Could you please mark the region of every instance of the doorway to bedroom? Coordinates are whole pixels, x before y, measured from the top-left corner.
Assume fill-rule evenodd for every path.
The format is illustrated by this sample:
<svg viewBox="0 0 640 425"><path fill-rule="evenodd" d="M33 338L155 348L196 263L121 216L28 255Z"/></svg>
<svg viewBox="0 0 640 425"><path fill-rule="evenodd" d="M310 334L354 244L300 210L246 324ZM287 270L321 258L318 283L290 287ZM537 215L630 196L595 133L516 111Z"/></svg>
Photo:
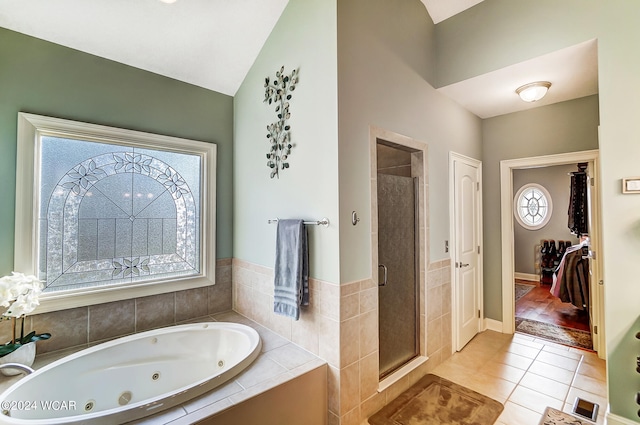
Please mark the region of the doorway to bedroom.
<svg viewBox="0 0 640 425"><path fill-rule="evenodd" d="M513 238L503 238L503 300L504 328L517 332L575 347L600 351L603 339L600 321L603 316L602 288L598 255L599 237L598 195L595 183L597 172L597 150L507 161L501 163L503 187L503 215L506 211L504 201L509 200L510 221L503 218L503 232L508 230ZM585 222L580 230L571 232L570 207L572 196L572 181L580 171L584 175L585 183L583 213ZM560 270L565 271L574 281L568 285ZM504 258L512 260L510 271ZM578 291L568 295L569 290ZM570 286L582 282L581 286Z"/></svg>

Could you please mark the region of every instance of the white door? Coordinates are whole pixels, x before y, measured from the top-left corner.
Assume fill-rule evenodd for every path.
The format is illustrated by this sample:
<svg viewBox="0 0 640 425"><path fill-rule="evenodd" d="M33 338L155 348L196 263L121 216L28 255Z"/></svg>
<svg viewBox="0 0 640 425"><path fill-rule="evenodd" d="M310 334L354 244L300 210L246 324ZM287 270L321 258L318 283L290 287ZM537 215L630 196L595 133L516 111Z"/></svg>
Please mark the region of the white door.
<svg viewBox="0 0 640 425"><path fill-rule="evenodd" d="M588 180L588 222L590 242L589 269L590 304L589 309L590 323L593 345L593 349L598 353L601 358L604 358L604 326L601 326L601 322L604 315L604 308L603 304L604 296L604 291L601 273L602 267L601 247L599 235L600 235L599 216L597 208L599 204L599 193L595 187L597 179L596 161L590 161L587 168Z"/></svg>
<svg viewBox="0 0 640 425"><path fill-rule="evenodd" d="M454 231L454 280L453 285L456 331L456 350L460 350L478 333L481 327L480 288L480 273L481 269L480 256L480 202L479 165L460 160L453 159L454 173L454 216L455 220Z"/></svg>

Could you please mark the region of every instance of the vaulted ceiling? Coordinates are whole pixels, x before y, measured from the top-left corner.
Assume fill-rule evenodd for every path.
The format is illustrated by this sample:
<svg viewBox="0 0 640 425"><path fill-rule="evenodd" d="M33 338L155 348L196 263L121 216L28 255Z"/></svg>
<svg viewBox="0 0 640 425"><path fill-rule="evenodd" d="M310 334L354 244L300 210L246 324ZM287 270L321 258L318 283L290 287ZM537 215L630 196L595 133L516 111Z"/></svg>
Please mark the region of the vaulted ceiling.
<svg viewBox="0 0 640 425"><path fill-rule="evenodd" d="M421 0L427 9L434 23L436 24L469 8L483 1L484 0Z"/></svg>
<svg viewBox="0 0 640 425"><path fill-rule="evenodd" d="M58 0L52 1L30 0L0 0L0 26L82 51L229 95L234 95L288 2L288 0L179 0L170 4L157 0Z"/></svg>
<svg viewBox="0 0 640 425"><path fill-rule="evenodd" d="M30 0L0 0L0 26L19 32L225 94L233 96L236 92L287 4L289 0L178 0L173 3L164 3L170 0L60 0L52 1ZM596 41L559 54L553 54L438 89L474 113L483 118L597 93ZM484 0L421 0L436 24L482 2ZM520 102L513 92L518 83L553 78L554 83L548 97L534 105Z"/></svg>

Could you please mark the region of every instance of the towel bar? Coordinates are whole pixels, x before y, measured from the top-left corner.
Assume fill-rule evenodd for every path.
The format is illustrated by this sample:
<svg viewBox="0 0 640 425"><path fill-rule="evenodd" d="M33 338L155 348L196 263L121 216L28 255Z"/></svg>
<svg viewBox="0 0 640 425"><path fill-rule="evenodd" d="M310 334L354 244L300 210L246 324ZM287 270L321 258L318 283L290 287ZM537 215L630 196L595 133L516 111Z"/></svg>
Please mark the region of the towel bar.
<svg viewBox="0 0 640 425"><path fill-rule="evenodd" d="M325 227L328 227L330 223L328 218L325 217L320 220L312 221L303 221L303 224L308 225L321 225ZM268 219L268 224L277 223L279 219L275 218L277 219Z"/></svg>

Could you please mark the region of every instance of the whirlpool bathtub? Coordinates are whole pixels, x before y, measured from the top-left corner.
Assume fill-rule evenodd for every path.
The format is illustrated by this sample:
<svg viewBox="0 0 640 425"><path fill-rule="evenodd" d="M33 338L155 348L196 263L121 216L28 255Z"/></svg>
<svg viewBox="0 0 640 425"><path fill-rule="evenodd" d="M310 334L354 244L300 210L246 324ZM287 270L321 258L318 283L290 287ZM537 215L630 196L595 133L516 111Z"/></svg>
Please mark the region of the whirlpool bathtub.
<svg viewBox="0 0 640 425"><path fill-rule="evenodd" d="M145 332L121 338L83 350L54 362L19 380L0 395L0 424L27 424L31 425L60 424L114 424L135 420L177 405L211 390L234 377L253 362L260 353L261 343L258 333L250 327L235 323L210 322L175 326Z"/></svg>

